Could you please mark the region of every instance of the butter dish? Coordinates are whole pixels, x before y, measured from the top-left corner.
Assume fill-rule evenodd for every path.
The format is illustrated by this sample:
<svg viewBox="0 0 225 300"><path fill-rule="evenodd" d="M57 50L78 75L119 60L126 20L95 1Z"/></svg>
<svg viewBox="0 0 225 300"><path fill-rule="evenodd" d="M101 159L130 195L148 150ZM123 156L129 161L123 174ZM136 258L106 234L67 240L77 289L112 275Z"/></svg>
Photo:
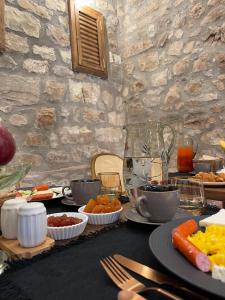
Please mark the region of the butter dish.
<svg viewBox="0 0 225 300"><path fill-rule="evenodd" d="M217 213L211 216L206 218L199 221L199 225L203 227L206 227L213 224L220 225L221 225L225 226L225 209L219 209L221 210Z"/></svg>

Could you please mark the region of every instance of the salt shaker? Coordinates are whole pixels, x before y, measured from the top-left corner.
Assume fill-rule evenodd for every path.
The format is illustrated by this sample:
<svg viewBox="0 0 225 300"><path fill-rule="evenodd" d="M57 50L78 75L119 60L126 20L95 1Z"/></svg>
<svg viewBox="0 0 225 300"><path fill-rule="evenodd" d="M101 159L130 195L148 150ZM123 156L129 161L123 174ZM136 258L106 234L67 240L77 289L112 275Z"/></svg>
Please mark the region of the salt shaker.
<svg viewBox="0 0 225 300"><path fill-rule="evenodd" d="M45 206L41 203L35 202L31 202L33 203L27 203L21 207L20 208L18 212L18 238L19 244L23 247L33 247L37 246L41 244L45 241L47 233L47 219L46 210Z"/></svg>
<svg viewBox="0 0 225 300"><path fill-rule="evenodd" d="M16 197L18 198L7 200L6 200L2 206L1 211L1 229L3 237L7 239L17 239L17 236L18 216L17 216L19 208L26 203L26 199L21 197Z"/></svg>

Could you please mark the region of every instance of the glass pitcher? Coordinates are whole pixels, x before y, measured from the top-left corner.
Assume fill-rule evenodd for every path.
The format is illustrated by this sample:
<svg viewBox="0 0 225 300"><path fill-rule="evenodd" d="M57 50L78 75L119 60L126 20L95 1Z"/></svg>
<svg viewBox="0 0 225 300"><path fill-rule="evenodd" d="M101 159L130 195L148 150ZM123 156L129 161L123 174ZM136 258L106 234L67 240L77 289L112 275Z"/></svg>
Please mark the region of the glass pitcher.
<svg viewBox="0 0 225 300"><path fill-rule="evenodd" d="M172 149L174 144L175 134L173 129L168 125L152 121L151 122L128 125L126 127L126 139L124 155L123 174L125 187L130 198L131 202L135 201L138 187L148 184L160 183L168 180L168 165ZM168 146L166 146L165 139L166 134L170 134L170 142Z"/></svg>

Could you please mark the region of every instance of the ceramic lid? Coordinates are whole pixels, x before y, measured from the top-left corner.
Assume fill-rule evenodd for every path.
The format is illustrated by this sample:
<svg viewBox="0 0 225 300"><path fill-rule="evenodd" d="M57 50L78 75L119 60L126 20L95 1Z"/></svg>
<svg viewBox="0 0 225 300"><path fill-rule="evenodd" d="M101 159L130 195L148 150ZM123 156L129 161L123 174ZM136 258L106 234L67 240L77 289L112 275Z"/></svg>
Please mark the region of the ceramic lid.
<svg viewBox="0 0 225 300"><path fill-rule="evenodd" d="M22 205L23 205L27 202L25 198L19 197L12 199L4 201L4 202L1 209L17 209Z"/></svg>
<svg viewBox="0 0 225 300"><path fill-rule="evenodd" d="M27 203L20 207L18 213L20 215L27 215L27 216L31 215L35 215L46 212L46 209L43 203L35 202L30 202L32 203Z"/></svg>

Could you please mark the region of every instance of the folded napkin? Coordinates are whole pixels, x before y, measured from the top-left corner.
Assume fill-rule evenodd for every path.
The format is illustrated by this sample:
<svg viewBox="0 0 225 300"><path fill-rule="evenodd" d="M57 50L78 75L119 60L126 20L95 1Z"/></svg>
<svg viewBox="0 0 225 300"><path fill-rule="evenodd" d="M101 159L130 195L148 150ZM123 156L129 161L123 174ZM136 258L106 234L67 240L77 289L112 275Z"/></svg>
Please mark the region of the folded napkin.
<svg viewBox="0 0 225 300"><path fill-rule="evenodd" d="M206 227L213 224L220 225L221 225L225 226L225 209L219 209L221 210L217 213L211 216L206 218L199 221L199 225L203 227Z"/></svg>

